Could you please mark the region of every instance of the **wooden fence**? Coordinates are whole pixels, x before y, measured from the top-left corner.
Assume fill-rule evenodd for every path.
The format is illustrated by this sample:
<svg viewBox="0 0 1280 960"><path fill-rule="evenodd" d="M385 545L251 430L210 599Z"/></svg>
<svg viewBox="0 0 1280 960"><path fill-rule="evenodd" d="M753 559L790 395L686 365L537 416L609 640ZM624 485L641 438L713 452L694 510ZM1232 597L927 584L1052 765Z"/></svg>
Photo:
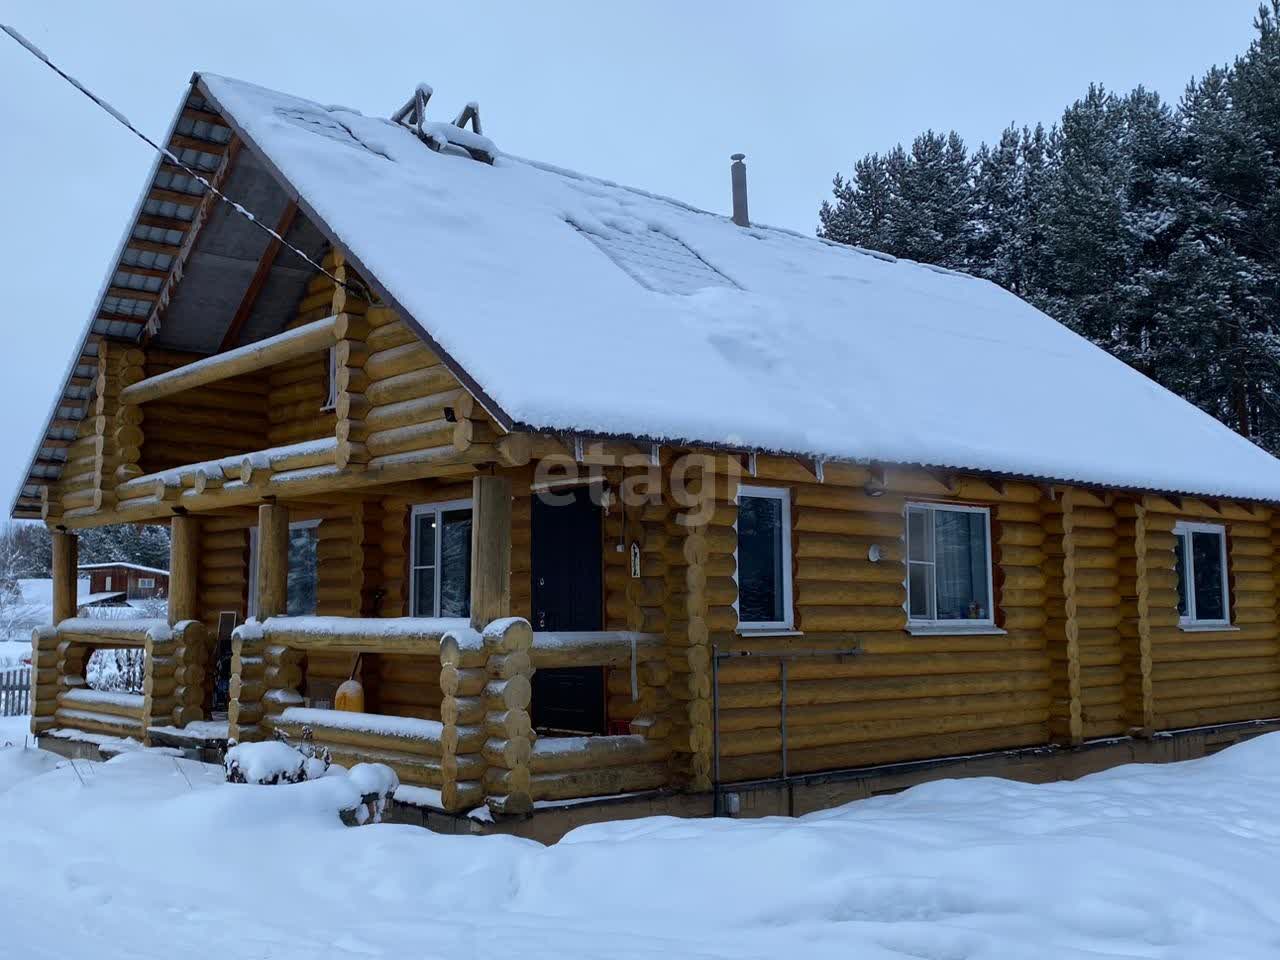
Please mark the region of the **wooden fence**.
<svg viewBox="0 0 1280 960"><path fill-rule="evenodd" d="M31 666L21 666L0 669L0 717L24 716L30 712Z"/></svg>

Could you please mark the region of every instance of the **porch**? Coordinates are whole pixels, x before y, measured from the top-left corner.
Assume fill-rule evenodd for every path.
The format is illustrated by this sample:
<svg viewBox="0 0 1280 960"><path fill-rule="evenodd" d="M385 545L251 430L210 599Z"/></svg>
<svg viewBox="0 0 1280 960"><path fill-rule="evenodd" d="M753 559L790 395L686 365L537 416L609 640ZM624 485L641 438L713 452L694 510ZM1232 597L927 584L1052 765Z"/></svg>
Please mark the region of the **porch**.
<svg viewBox="0 0 1280 960"><path fill-rule="evenodd" d="M331 615L332 601L305 615L290 615L291 555L299 525L291 517L315 512L316 506L262 503L254 516L249 617L239 617L240 595L231 596L219 554L229 536L224 516L175 515L171 521L171 584L169 618L143 621L99 621L66 616L36 634L36 733L60 737L127 738L150 744L172 744L190 724L197 731L219 716L219 632L225 647L227 737L236 742L282 737L295 744L306 739L343 765L376 761L393 767L414 804L454 815L484 807L494 816L528 814L535 805L656 790L670 785L670 725L661 714L667 670L663 634L624 630L533 630L528 619L512 615L513 488L508 477L476 476L470 485L466 616L364 616L354 603L348 615ZM535 676L594 671L600 676L600 695L630 706L613 711L628 718L566 736L563 729L535 729ZM135 694L89 690L84 666L93 650L125 647L145 651L145 690ZM347 570L371 563L367 555L318 547L315 568L321 597L331 597ZM60 596L74 574L75 534L55 533L55 590ZM363 713L333 709L333 688L344 676L361 680L367 701ZM321 525L351 526L350 507L328 504ZM388 560L380 588L385 589L402 560ZM543 691L544 707L558 694L554 685ZM245 537L238 533L234 549L242 554Z"/></svg>

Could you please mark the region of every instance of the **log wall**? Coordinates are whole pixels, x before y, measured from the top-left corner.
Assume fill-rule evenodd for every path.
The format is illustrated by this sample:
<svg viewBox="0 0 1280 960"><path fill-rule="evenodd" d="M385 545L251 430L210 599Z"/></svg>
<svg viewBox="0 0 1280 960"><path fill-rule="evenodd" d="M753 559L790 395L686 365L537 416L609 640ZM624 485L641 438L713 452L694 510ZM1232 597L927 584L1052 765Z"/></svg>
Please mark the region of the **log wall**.
<svg viewBox="0 0 1280 960"><path fill-rule="evenodd" d="M142 439L139 464L142 474L150 474L188 464L240 455L269 445L268 416L268 387L260 375L247 375L195 388L133 408L142 414ZM173 352L151 348L146 351L145 376L152 377L200 359L202 355Z"/></svg>
<svg viewBox="0 0 1280 960"><path fill-rule="evenodd" d="M721 648L755 653L832 650L829 656L802 656L787 660L787 771L794 774L1044 743L1049 739L1052 690L1066 685L1065 624L1056 629L1049 617L1066 618L1058 568L1058 538L1045 534L1039 489L1033 485L961 483L920 471L898 470L878 478L862 467L826 464L822 481L798 461L761 457L748 484L786 487L791 493L796 628L804 635L746 638L723 633ZM909 500L975 503L991 507L995 598L1000 634L912 635L906 631L905 503ZM726 781L773 777L782 773L781 659L751 656L724 659L719 670L720 777ZM1071 710L1065 704L1055 712L1066 718ZM1054 637L1055 657L1051 662L1049 637ZM871 547L877 548L880 560L871 561ZM856 647L856 656L837 655Z"/></svg>
<svg viewBox="0 0 1280 960"><path fill-rule="evenodd" d="M242 446L241 451L287 445L334 435L336 423L334 410L325 406L329 391L329 357L327 349L272 367L267 375L268 421L265 442L257 446ZM321 273L311 280L293 318L284 327L289 330L334 314L335 284ZM336 256L331 252L325 257L324 266L332 272L337 266Z"/></svg>
<svg viewBox="0 0 1280 960"><path fill-rule="evenodd" d="M1155 727L1163 730L1280 716L1280 645L1277 641L1275 513L1267 509L1187 500L1176 503L1149 496L1144 501L1146 536L1146 572ZM1176 581L1173 527L1178 519L1224 524L1227 529L1232 629L1188 632L1178 627Z"/></svg>

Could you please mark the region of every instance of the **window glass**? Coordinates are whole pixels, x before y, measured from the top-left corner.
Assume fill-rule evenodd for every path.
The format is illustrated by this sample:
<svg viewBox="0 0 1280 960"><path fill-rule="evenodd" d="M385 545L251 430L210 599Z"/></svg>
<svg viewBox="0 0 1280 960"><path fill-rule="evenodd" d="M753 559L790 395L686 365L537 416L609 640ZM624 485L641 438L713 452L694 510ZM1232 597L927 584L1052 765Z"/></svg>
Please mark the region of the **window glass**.
<svg viewBox="0 0 1280 960"><path fill-rule="evenodd" d="M1192 533L1191 544L1196 620L1226 620L1222 560L1222 534L1196 531Z"/></svg>
<svg viewBox="0 0 1280 960"><path fill-rule="evenodd" d="M472 510L468 508L441 509L429 506L417 508L414 515L412 566L412 616L466 617L469 613Z"/></svg>
<svg viewBox="0 0 1280 960"><path fill-rule="evenodd" d="M1178 610L1180 617L1186 617L1190 615L1187 599L1188 595L1186 579L1186 535L1179 532L1176 536L1175 559L1175 566L1177 578Z"/></svg>
<svg viewBox="0 0 1280 960"><path fill-rule="evenodd" d="M991 560L988 539L988 512L980 509L958 509L928 505L911 505L907 512L908 582L908 611L910 620L924 622L957 621L993 621L990 592Z"/></svg>
<svg viewBox="0 0 1280 960"><path fill-rule="evenodd" d="M292 616L303 616L316 614L317 606L318 580L318 527L314 525L290 527L287 587L287 615Z"/></svg>
<svg viewBox="0 0 1280 960"><path fill-rule="evenodd" d="M436 568L435 564L436 544L437 513L432 511L415 514L414 522L413 579L414 583L412 616L432 617L436 615Z"/></svg>
<svg viewBox="0 0 1280 960"><path fill-rule="evenodd" d="M936 618L942 620L979 620L989 618L989 609L987 590L986 533L986 515L978 512L938 510L934 514L935 542Z"/></svg>
<svg viewBox="0 0 1280 960"><path fill-rule="evenodd" d="M1224 527L1214 524L1179 521L1175 526L1175 568L1177 576L1179 618L1186 624L1228 624L1230 603L1226 580L1227 572L1225 565L1226 532Z"/></svg>
<svg viewBox="0 0 1280 960"><path fill-rule="evenodd" d="M908 513L908 533L909 559L913 561L928 561L932 559L929 554L929 539L927 533L927 523L930 513L927 509L911 507Z"/></svg>
<svg viewBox="0 0 1280 960"><path fill-rule="evenodd" d="M931 566L921 563L911 563L909 571L910 616L914 619L926 620L930 619L929 600L932 590L930 582Z"/></svg>
<svg viewBox="0 0 1280 960"><path fill-rule="evenodd" d="M739 499L738 520L738 542L739 620L744 623L781 623L787 619L783 586L783 501L777 498L742 495Z"/></svg>
<svg viewBox="0 0 1280 960"><path fill-rule="evenodd" d="M472 515L470 510L455 510L442 513L440 560L440 617L464 617L469 615Z"/></svg>

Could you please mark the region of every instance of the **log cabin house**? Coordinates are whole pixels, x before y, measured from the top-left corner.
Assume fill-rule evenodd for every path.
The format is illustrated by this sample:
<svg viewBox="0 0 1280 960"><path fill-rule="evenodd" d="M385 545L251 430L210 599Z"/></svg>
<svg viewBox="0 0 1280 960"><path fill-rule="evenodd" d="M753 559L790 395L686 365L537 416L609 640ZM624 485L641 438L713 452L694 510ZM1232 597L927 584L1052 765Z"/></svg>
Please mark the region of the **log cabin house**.
<svg viewBox="0 0 1280 960"><path fill-rule="evenodd" d="M479 808L505 823L657 812L797 812L934 777L984 773L1049 780L1124 761L1182 758L1275 726L1280 713L1280 462L1003 290L975 278L749 223L741 158L735 158L733 218L497 152L471 104L451 124L429 120L427 87L388 121L199 73L193 78L118 251L12 512L54 529L55 623L35 633L33 732L156 738L225 712L232 740L309 734L342 762L388 762L441 825ZM169 524L172 534L168 621L91 621L74 617L77 529L126 522ZM112 645L146 648L145 694L103 697L83 682L88 653ZM332 710L335 686L354 675L365 688L364 713ZM253 213L254 221L220 200L192 171Z"/></svg>

